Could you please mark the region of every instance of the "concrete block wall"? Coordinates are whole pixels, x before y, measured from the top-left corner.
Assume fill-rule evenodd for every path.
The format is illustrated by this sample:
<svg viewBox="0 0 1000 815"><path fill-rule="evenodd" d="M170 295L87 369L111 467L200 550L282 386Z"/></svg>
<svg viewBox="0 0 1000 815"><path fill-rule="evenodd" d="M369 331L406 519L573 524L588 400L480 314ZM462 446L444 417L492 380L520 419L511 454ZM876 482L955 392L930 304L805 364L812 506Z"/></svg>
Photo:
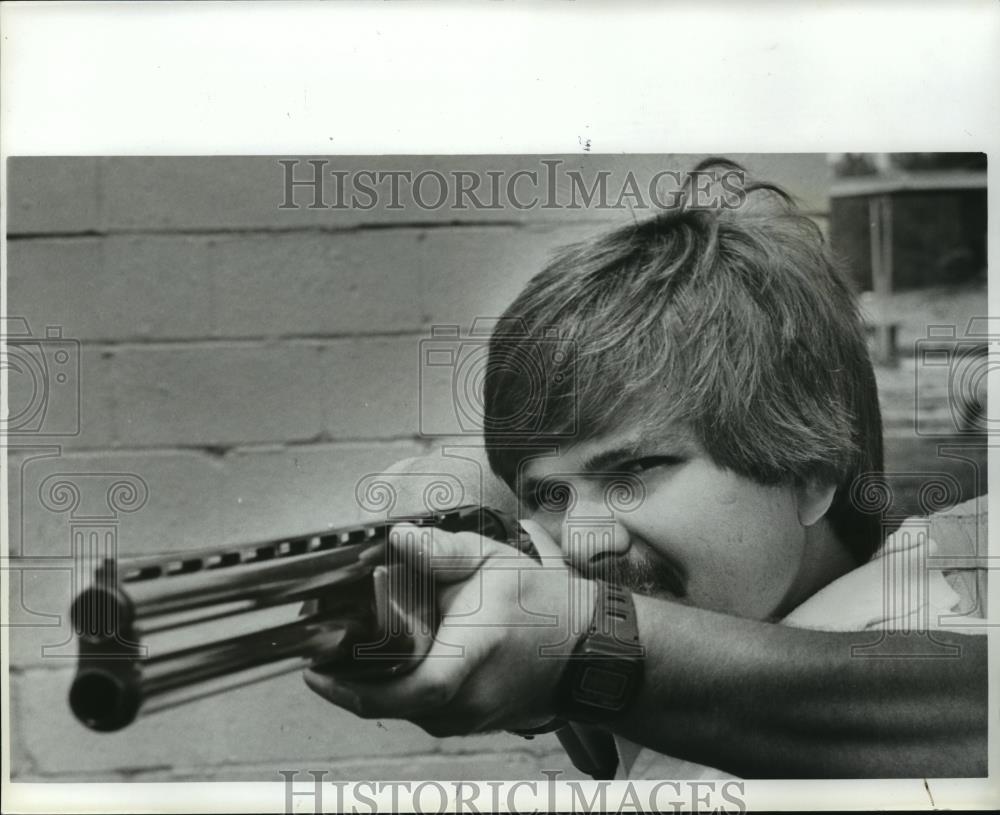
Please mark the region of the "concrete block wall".
<svg viewBox="0 0 1000 815"><path fill-rule="evenodd" d="M417 209L411 199L367 209L283 209L283 171L276 158L21 158L8 162L7 316L26 319L34 337L44 338L47 326L62 330L48 341L45 427L7 437L10 554L28 559L11 574L11 773L16 780L279 780L278 769L319 767L349 778L535 778L542 766L579 777L552 736L527 741L506 735L436 740L408 723L360 721L313 696L296 674L143 720L121 734L96 735L74 722L65 703L75 654L65 613L81 577L74 572L70 535L87 517L108 516L108 484L121 476L144 494L110 521L121 555L160 553L288 535L351 521L359 515L354 489L361 478L437 445L420 433L422 408L447 427L452 398L447 379L422 395L420 345L435 324L469 325L476 316L496 316L556 248L633 216L628 210ZM821 222L826 212L827 167L824 156L737 156L752 170L789 186ZM335 168L485 173L539 169L539 158L498 157L330 159ZM648 177L661 168L688 169L698 157L561 157L568 167ZM72 508L46 494L55 477L98 487ZM36 397L28 378L10 377L11 411ZM52 357L58 341L72 352L68 364Z"/></svg>

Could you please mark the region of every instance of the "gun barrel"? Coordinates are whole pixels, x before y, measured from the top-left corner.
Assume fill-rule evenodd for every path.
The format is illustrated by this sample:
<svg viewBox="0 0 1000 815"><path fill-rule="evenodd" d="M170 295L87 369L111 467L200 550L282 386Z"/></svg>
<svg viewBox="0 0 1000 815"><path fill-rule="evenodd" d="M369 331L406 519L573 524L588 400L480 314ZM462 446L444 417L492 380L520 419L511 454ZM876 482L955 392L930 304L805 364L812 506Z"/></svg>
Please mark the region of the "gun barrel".
<svg viewBox="0 0 1000 815"><path fill-rule="evenodd" d="M141 580L128 584L128 592L138 616L147 618L239 601L245 601L260 607L302 599L320 588L330 588L359 579L369 570L358 562L358 557L368 546L359 544L330 551L320 551L292 558L248 564L238 569L212 569L155 580Z"/></svg>
<svg viewBox="0 0 1000 815"><path fill-rule="evenodd" d="M313 661L331 662L348 657L353 646L372 637L361 620L327 619L312 617L239 636L140 659L133 664L123 660L86 666L79 670L70 689L70 705L77 718L93 729L106 732L121 729L132 722L146 703L157 697L220 677L233 676L235 685L243 684L238 675L251 669L295 658Z"/></svg>

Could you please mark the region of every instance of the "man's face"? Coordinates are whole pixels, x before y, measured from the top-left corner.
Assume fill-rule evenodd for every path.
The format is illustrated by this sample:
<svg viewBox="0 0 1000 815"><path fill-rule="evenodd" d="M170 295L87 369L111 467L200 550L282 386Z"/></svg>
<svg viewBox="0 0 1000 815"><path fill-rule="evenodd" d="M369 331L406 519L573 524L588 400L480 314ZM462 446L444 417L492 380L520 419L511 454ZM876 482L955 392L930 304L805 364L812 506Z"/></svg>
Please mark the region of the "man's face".
<svg viewBox="0 0 1000 815"><path fill-rule="evenodd" d="M540 524L561 546L571 564L591 577L617 578L634 591L759 620L774 613L793 584L804 555L805 529L799 521L795 490L788 486L763 486L715 465L689 434L674 431L651 441L632 433L612 433L562 450L560 454L529 459L522 466L518 489L526 517ZM576 500L565 501L570 490ZM632 488L631 500L624 492Z"/></svg>

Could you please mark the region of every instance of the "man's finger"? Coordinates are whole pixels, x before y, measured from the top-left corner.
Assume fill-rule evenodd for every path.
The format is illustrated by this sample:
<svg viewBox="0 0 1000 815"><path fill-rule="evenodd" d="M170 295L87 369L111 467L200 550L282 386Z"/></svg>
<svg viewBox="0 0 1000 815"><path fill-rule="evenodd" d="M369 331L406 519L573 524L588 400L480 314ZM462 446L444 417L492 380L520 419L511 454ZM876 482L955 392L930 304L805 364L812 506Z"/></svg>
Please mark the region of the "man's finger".
<svg viewBox="0 0 1000 815"><path fill-rule="evenodd" d="M389 718L408 719L414 716L426 715L444 706L452 696L452 689L460 685L463 677L455 675L453 658L451 666L439 665L440 660L430 659L425 661L413 672L400 678L380 681L353 682L309 669L304 672L305 683L315 693L362 718Z"/></svg>
<svg viewBox="0 0 1000 815"><path fill-rule="evenodd" d="M311 669L306 669L303 674L305 684L315 693L333 703L352 712L356 712L359 703L354 694L345 688L330 676L319 673Z"/></svg>
<svg viewBox="0 0 1000 815"><path fill-rule="evenodd" d="M395 525L390 532L389 540L392 550L406 565L420 569L433 570L436 578L445 582L455 582L466 579L477 571L487 559L501 550L502 544L470 532L451 533L431 527L420 527L404 523Z"/></svg>
<svg viewBox="0 0 1000 815"><path fill-rule="evenodd" d="M529 520L519 520L519 525L527 533L540 557L543 565L547 567L565 567L565 555L560 547L544 529L540 524Z"/></svg>

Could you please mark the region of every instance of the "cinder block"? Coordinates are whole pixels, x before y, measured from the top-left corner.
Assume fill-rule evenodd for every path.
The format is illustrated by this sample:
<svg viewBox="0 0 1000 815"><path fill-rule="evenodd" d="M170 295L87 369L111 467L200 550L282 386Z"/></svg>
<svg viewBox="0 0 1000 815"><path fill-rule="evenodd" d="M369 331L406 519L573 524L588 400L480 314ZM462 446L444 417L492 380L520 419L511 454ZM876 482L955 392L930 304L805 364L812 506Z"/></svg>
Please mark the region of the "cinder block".
<svg viewBox="0 0 1000 815"><path fill-rule="evenodd" d="M19 240L8 243L8 276L11 314L25 315L32 323L61 325L67 335L83 341L205 337L211 335L211 285L207 239L180 236L117 236L109 237Z"/></svg>
<svg viewBox="0 0 1000 815"><path fill-rule="evenodd" d="M94 337L94 330L107 320L108 308L115 307L107 287L109 282L104 273L104 239L96 237L11 240L7 244L8 299L7 314L27 320L33 332L44 334L45 326L59 326L66 336L81 340Z"/></svg>
<svg viewBox="0 0 1000 815"><path fill-rule="evenodd" d="M356 487L364 476L372 472L381 472L398 460L414 455L420 449L415 443L402 442L387 444L327 444L289 447L272 451L238 451L226 457L227 484L220 511L224 513L227 534L238 539L259 539L329 528L357 522L362 515L356 497Z"/></svg>
<svg viewBox="0 0 1000 815"><path fill-rule="evenodd" d="M418 299L420 231L403 230L391 233L256 235L218 237L158 235L16 240L8 243L10 314L26 317L31 325L60 325L66 335L85 341L114 341L222 337L265 337L390 332L418 329L422 316Z"/></svg>
<svg viewBox="0 0 1000 815"><path fill-rule="evenodd" d="M28 556L69 556L68 529L74 517L113 515L106 492L121 476L140 483L146 499L131 511L117 511L117 535L125 555L179 552L187 548L242 542L311 531L354 521L361 516L354 494L359 479L372 472L382 472L396 462L422 452L418 445L406 442L383 444L325 444L237 450L223 456L177 451L74 453L44 456L14 449L9 457L11 519L10 524L11 551ZM75 510L62 506L49 495L58 480L72 482L83 495Z"/></svg>
<svg viewBox="0 0 1000 815"><path fill-rule="evenodd" d="M423 455L398 461L385 471L370 474L359 485L359 502L372 519L380 520L386 517L437 511L446 507L473 504L490 507L512 515L518 514L516 498L509 488L491 472L481 440L463 438L454 440Z"/></svg>
<svg viewBox="0 0 1000 815"><path fill-rule="evenodd" d="M325 767L335 760L369 756L401 756L432 752L436 741L414 725L399 721L381 723L360 719L318 697L307 688L298 672L139 719L127 729L113 733L95 733L75 721L66 701L74 672L67 670L34 670L12 677L11 703L23 725L17 742L11 744L13 778L34 764L36 774L56 777L85 772L94 780L110 780L117 774L167 770L173 767L206 768L221 764L274 764L275 770L288 766L289 756L296 756Z"/></svg>
<svg viewBox="0 0 1000 815"><path fill-rule="evenodd" d="M337 234L321 233L232 236L218 239L209 250L212 283L215 291L216 310L213 332L222 337L329 335L417 330L422 318L417 292L421 253L420 232L403 230Z"/></svg>
<svg viewBox="0 0 1000 815"><path fill-rule="evenodd" d="M324 425L326 432L336 439L414 436L419 430L418 412L420 377L418 338L409 336L396 338L369 338L331 342L324 345L319 368L324 407Z"/></svg>
<svg viewBox="0 0 1000 815"><path fill-rule="evenodd" d="M292 343L268 346L214 343L191 346L134 347L116 352L113 362L116 408L116 437L123 445L171 445L222 444L315 439L322 427L323 384L318 373L320 355L315 345Z"/></svg>
<svg viewBox="0 0 1000 815"><path fill-rule="evenodd" d="M11 242L11 314L20 310L39 320L55 320L80 339L300 336L413 330L425 318L433 322L466 322L479 315L499 313L559 245L596 234L654 209L600 209L504 210L491 228L471 228L460 224L483 223L482 212L413 211L333 211L319 225L334 227L368 224L439 227L334 233L322 231L218 236L117 236L105 239ZM274 169L270 159L134 159L103 159L111 208L122 206L119 220L109 215L108 229L208 230L297 228L299 221L274 221L274 205L257 206L252 187L272 188L253 179ZM822 209L827 168L822 155L784 158L752 157L747 162L769 175L810 180L811 209ZM611 167L612 187L633 172L644 178L679 159L668 157L577 157L564 161L568 170L592 172ZM499 166L512 173L539 160L502 157ZM468 165L486 173L494 159L479 159ZM443 161L441 172L462 169L463 160ZM300 213L276 210L293 219Z"/></svg>
<svg viewBox="0 0 1000 815"><path fill-rule="evenodd" d="M452 438L463 436L461 443L480 439L482 427L482 378L485 368L485 341L482 337L472 341L474 348L470 353L466 340L439 342L427 334L394 338L365 338L332 342L324 346L321 366L324 388L324 429L335 440L406 437L421 434L433 445L442 434ZM461 353L455 353L455 366L438 366L433 351L443 346L448 349L462 345Z"/></svg>
<svg viewBox="0 0 1000 815"><path fill-rule="evenodd" d="M213 303L211 273L211 240L195 236L110 236L105 243L105 284L100 292L109 323L98 336L111 339L199 338L210 336Z"/></svg>
<svg viewBox="0 0 1000 815"><path fill-rule="evenodd" d="M223 457L177 452L58 454L15 452L9 458L10 551L14 555L51 558L46 568L22 569L11 563L11 664L18 666L46 664L57 665L76 655L67 614L74 594L90 580L95 563L87 560L81 568L73 557L71 538L74 528L94 528L89 516L106 517L105 525L122 556L180 552L186 550L273 539L351 524L362 519L355 488L365 475L386 470L393 463L421 452L417 445L404 443L377 445L315 445L233 452ZM130 511L114 510L107 491L117 482L132 484L137 494ZM75 490L81 496L74 510L66 498Z"/></svg>
<svg viewBox="0 0 1000 815"><path fill-rule="evenodd" d="M558 249L568 244L594 237L608 230L612 223L606 221L594 224L544 228L470 228L427 231L420 267L423 310L431 324L457 324L466 330L477 317L498 317L533 276L542 270Z"/></svg>
<svg viewBox="0 0 1000 815"><path fill-rule="evenodd" d="M263 158L224 157L111 157L101 159L100 167L104 201L102 227L110 231L131 230L208 230L265 225L274 222L282 191L279 165L274 160Z"/></svg>
<svg viewBox="0 0 1000 815"><path fill-rule="evenodd" d="M99 221L99 209L97 159L90 157L22 157L8 157L7 170L7 224L8 236L27 234L85 232L97 229Z"/></svg>
<svg viewBox="0 0 1000 815"><path fill-rule="evenodd" d="M32 445L60 444L64 449L107 446L112 442L113 426L111 415L112 400L108 385L109 364L100 348L85 345L65 334L46 336L53 326L44 324L30 325L31 337L24 343L16 339L7 346L4 364L8 374L8 416L4 427L6 443Z"/></svg>
<svg viewBox="0 0 1000 815"><path fill-rule="evenodd" d="M606 231L609 222L546 228L490 227L460 227L374 231L337 235L292 235L227 238L220 240L211 264L216 285L217 314L216 331L220 336L283 336L418 331L424 321L470 324L477 316L498 316L559 247Z"/></svg>
<svg viewBox="0 0 1000 815"><path fill-rule="evenodd" d="M512 218L509 206L456 209L454 172L473 172L484 182L486 171L501 172L503 177L499 200L504 202L503 186L513 173L523 168L541 170L536 159L513 157L343 156L319 157L275 156L271 157L156 157L103 159L101 164L104 198L103 226L109 230L302 229L343 229L365 224L444 223L456 220L503 221ZM279 160L297 161L292 170L295 181L315 178L310 158L326 162L320 166L322 189L317 200L314 188L297 187L293 192L293 208L282 208L286 200L286 170ZM362 192L354 180L365 170L383 174L381 182L360 180L376 189L375 199ZM442 205L435 205L439 196L434 173L444 174L449 193ZM426 206L419 206L412 192L413 182L419 185ZM348 184L338 193L340 182L334 173L343 173ZM490 196L481 191L477 196L489 205ZM422 182L415 181L422 172L430 174ZM393 195L393 177L398 189ZM409 173L407 179L394 174Z"/></svg>

